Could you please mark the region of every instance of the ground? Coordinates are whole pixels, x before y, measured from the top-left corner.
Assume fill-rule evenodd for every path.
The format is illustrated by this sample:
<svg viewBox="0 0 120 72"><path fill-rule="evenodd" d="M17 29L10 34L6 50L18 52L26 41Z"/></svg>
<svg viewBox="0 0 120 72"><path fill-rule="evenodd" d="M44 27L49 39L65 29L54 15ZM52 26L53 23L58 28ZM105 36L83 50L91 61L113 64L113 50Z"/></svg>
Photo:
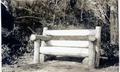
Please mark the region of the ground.
<svg viewBox="0 0 120 72"><path fill-rule="evenodd" d="M66 59L65 57L62 61L62 59L58 60L60 59L56 60L49 60L47 61L43 64L32 64L33 59L33 55L31 54L24 54L26 55L22 56L18 59L18 63L13 65L3 65L2 70L2 72L119 72L119 67L117 66L110 66L98 69L90 69L86 66L88 65L84 65L79 62L76 62L76 60L70 61L71 60L66 60Z"/></svg>

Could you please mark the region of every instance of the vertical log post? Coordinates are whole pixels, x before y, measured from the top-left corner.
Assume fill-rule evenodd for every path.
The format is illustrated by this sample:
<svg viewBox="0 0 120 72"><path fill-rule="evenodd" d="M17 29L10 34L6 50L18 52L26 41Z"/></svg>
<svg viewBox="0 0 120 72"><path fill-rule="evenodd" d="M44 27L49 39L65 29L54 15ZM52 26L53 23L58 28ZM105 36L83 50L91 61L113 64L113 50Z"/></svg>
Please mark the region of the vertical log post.
<svg viewBox="0 0 120 72"><path fill-rule="evenodd" d="M95 43L90 41L89 44L89 63L88 63L90 68L94 68L99 66L100 57L100 53L101 45L100 46L101 40L101 28L102 27L98 26L96 28L96 33L95 38L96 36L96 42L94 47L93 43Z"/></svg>
<svg viewBox="0 0 120 72"><path fill-rule="evenodd" d="M45 55L41 53L40 54L40 63L44 63L45 59ZM49 28L45 27L43 29L43 34L41 35L45 36L45 34L46 36L45 31ZM41 48L40 49L44 47L45 45L45 41L41 41Z"/></svg>
<svg viewBox="0 0 120 72"><path fill-rule="evenodd" d="M95 49L93 45L93 42L91 41L89 41L89 58L88 56L89 61L88 64L89 68L94 68L95 66Z"/></svg>
<svg viewBox="0 0 120 72"><path fill-rule="evenodd" d="M99 67L100 60L100 56L101 44L101 28L102 27L98 26L96 28L96 36L95 34L96 39L96 43L95 46L96 44L95 49L96 49L95 52L96 50L95 59L95 67Z"/></svg>
<svg viewBox="0 0 120 72"><path fill-rule="evenodd" d="M34 63L39 63L39 52L40 44L40 40L35 40L34 43L34 61L33 59Z"/></svg>
<svg viewBox="0 0 120 72"><path fill-rule="evenodd" d="M113 1L110 7L110 32L111 36L110 34L111 44L116 45L118 45L118 39L119 33L118 28L119 30L118 26L119 28L118 24L119 26L118 21L118 15L117 11L118 13L118 8L117 7L118 1L116 0L117 1Z"/></svg>

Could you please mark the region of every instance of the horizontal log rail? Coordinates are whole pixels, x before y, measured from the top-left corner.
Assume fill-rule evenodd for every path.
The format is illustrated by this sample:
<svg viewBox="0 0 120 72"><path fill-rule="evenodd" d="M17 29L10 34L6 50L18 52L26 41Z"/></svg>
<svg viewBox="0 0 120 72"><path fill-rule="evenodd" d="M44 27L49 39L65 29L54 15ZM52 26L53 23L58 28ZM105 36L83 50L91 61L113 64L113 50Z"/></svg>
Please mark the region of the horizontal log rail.
<svg viewBox="0 0 120 72"><path fill-rule="evenodd" d="M46 42L46 46L55 47L53 46L58 47L76 47L80 48L80 47L84 48L88 48L89 46L89 41L85 41L75 40L51 40Z"/></svg>
<svg viewBox="0 0 120 72"><path fill-rule="evenodd" d="M44 36L42 35L38 35L32 34L30 38L30 40L34 41L35 40L40 40L44 41L53 40L76 40L89 41L95 41L95 36L93 35L79 36L56 36L48 35Z"/></svg>
<svg viewBox="0 0 120 72"><path fill-rule="evenodd" d="M45 40L51 40L52 36L50 36L38 35L32 34L30 37L31 42L32 41L39 40L47 41Z"/></svg>
<svg viewBox="0 0 120 72"><path fill-rule="evenodd" d="M72 30L46 30L45 33L46 35L59 36L82 36L91 35L95 35L96 32L95 29L76 29Z"/></svg>
<svg viewBox="0 0 120 72"><path fill-rule="evenodd" d="M74 47L76 48L66 47L40 47L40 53L52 55L65 56L78 57L88 57L89 53L88 55L88 48L80 48Z"/></svg>

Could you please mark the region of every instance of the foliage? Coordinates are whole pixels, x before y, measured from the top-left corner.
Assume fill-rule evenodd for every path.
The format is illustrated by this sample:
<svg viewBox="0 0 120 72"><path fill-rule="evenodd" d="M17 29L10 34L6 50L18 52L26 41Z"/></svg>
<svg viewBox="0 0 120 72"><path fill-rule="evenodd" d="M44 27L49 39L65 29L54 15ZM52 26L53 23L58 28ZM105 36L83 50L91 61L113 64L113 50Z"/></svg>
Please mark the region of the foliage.
<svg viewBox="0 0 120 72"><path fill-rule="evenodd" d="M6 57L11 57L9 52L16 52L18 55L19 53L21 54L25 52L27 52L31 50L31 43L29 43L29 36L33 33L41 34L42 33L42 29L44 26L48 26L50 30L51 29L64 29L69 28L67 29L76 28L95 28L96 25L102 26L102 45L101 43L102 49L104 49L106 53L104 54L107 56L112 56L117 52L113 52L119 48L116 46L114 47L110 45L110 41L109 24L109 8L111 4L112 1L114 2L114 0L98 0L99 1L93 0L94 1L90 0L30 0L32 1L26 0L22 0L24 1L18 0L13 0L10 2L10 6L11 14L15 17L15 21L13 35L10 37L14 37L18 42L19 40L19 44L22 44L18 47L16 47L17 45L18 44L14 43L10 45L15 45L15 47L7 46L7 43L4 47L3 45L3 59ZM12 56L14 56L13 54Z"/></svg>

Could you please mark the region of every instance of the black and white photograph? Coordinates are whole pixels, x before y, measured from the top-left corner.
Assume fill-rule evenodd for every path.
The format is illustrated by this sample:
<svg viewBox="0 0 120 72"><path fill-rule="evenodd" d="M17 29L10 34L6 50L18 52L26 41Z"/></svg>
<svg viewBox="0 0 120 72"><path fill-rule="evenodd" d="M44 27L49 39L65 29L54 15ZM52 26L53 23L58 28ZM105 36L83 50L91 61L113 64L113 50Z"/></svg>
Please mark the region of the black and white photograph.
<svg viewBox="0 0 120 72"><path fill-rule="evenodd" d="M118 14L119 16L118 4L119 0L2 0L0 1L1 5L1 63L2 67L1 72L119 72L119 19Z"/></svg>

